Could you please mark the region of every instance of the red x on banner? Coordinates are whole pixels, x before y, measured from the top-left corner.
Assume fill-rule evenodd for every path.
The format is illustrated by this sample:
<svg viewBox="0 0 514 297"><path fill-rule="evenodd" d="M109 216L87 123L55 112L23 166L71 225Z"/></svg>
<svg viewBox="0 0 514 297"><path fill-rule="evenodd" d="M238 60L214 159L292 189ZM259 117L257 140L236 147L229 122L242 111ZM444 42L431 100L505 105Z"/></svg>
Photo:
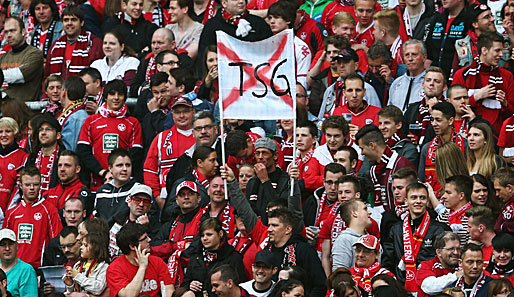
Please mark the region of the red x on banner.
<svg viewBox="0 0 514 297"><path fill-rule="evenodd" d="M217 32L218 62L220 90L220 97L221 101L225 118L254 119L276 119L295 118L293 111L293 97L296 93L295 64L293 40L294 36L286 30L268 39L257 42L246 42L235 39L220 31Z"/></svg>

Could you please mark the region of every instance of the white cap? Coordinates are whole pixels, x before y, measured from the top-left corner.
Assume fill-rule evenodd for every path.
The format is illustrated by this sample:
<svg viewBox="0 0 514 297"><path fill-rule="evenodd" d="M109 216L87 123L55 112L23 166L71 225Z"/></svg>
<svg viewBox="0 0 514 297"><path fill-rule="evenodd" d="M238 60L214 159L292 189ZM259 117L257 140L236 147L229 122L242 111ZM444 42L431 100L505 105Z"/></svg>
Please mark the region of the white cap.
<svg viewBox="0 0 514 297"><path fill-rule="evenodd" d="M16 242L16 236L15 232L10 229L5 228L0 230L0 241L4 239L8 239L14 242Z"/></svg>
<svg viewBox="0 0 514 297"><path fill-rule="evenodd" d="M153 196L152 191L150 187L146 185L140 183L136 183L131 189L129 196L131 196L131 197L141 193L148 195L151 199Z"/></svg>

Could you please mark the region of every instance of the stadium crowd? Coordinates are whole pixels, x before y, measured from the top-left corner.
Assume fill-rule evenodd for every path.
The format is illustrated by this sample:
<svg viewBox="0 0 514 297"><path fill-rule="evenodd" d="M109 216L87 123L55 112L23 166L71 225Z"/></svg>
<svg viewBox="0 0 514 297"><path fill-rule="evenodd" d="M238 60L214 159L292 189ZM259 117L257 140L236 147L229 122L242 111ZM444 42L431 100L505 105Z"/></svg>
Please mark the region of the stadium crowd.
<svg viewBox="0 0 514 297"><path fill-rule="evenodd" d="M249 0L1 0L0 15L0 296L74 296L301 297L305 296L370 297L514 297L514 0ZM248 43L263 40L287 29L293 29L296 83L296 99L296 119L265 120L221 119L216 30Z"/></svg>

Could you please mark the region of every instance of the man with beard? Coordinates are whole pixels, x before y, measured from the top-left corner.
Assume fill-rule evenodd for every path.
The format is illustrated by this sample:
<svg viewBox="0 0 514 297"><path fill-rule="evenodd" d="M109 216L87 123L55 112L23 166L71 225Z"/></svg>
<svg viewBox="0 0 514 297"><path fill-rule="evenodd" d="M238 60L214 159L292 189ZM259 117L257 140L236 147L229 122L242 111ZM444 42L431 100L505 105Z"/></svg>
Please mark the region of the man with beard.
<svg viewBox="0 0 514 297"><path fill-rule="evenodd" d="M458 287L463 291L466 297L477 297L486 296L489 284L493 279L489 276L485 276L483 268L483 257L481 248L478 245L470 243L463 248L459 261L459 265L463 273L456 281L452 283L449 287Z"/></svg>
<svg viewBox="0 0 514 297"><path fill-rule="evenodd" d="M57 161L64 148L61 141L62 137L61 133L62 129L57 120L48 114L43 114L38 119L37 126L33 127L33 137L37 139L32 147L32 152L27 160L27 164L33 165L41 171L41 195L44 196L49 189L55 187L58 183L58 167Z"/></svg>
<svg viewBox="0 0 514 297"><path fill-rule="evenodd" d="M90 32L86 32L83 28L84 24L84 13L76 6L69 5L62 11L62 19L64 27L64 35L57 40L52 46L48 53L45 68L45 77L52 75L59 75L66 80L69 76L78 75L81 70L87 67L95 60L103 58L104 54L102 48L102 41Z"/></svg>
<svg viewBox="0 0 514 297"><path fill-rule="evenodd" d="M256 214L261 217L264 224L268 223L266 209L268 202L280 199L286 200L290 192L289 181L289 175L278 167L275 163L278 155L278 146L276 142L268 138L260 138L255 143L255 155L256 163L254 167L256 174L248 183L246 190L246 196L249 200Z"/></svg>
<svg viewBox="0 0 514 297"><path fill-rule="evenodd" d="M118 213L118 215L114 216L109 233L109 251L112 259L114 259L121 254L119 248L116 244L116 236L120 229L129 222L134 222L147 226L147 233L150 238L154 238L160 227L157 220L152 216L148 214L152 204L152 192L151 188L143 184L136 183L132 188L128 197L128 210Z"/></svg>
<svg viewBox="0 0 514 297"><path fill-rule="evenodd" d="M209 204L201 210L203 214L202 216L202 220L211 217L217 217L221 221L222 225L222 229L224 230L226 238L229 239L234 238L236 230L235 209L228 203L229 201L225 199L225 192L223 180L220 176L216 176L211 179L210 184L207 190L210 200Z"/></svg>
<svg viewBox="0 0 514 297"><path fill-rule="evenodd" d="M463 270L458 270L459 260L461 250L459 238L454 232L446 231L437 236L434 243L434 246L436 250L436 256L431 260L424 261L420 263L416 277L416 282L418 286L418 297L427 297L430 295L435 295L440 293L453 282L463 275Z"/></svg>
<svg viewBox="0 0 514 297"><path fill-rule="evenodd" d="M278 268L275 264L274 256L272 252L266 250L262 250L257 253L255 257L254 263L252 266L253 275L253 279L246 282L240 284L241 287L247 291L253 296L260 297L267 297L272 291L275 284L272 279L273 275L278 272Z"/></svg>
<svg viewBox="0 0 514 297"><path fill-rule="evenodd" d="M59 211L63 209L67 200L73 197L79 197L84 199L84 203L92 208L93 202L90 191L79 179L79 174L81 171L80 161L78 155L72 151L68 150L61 151L61 153L57 162L57 170L59 181L58 185L48 190L45 197L48 203L51 203L56 206Z"/></svg>

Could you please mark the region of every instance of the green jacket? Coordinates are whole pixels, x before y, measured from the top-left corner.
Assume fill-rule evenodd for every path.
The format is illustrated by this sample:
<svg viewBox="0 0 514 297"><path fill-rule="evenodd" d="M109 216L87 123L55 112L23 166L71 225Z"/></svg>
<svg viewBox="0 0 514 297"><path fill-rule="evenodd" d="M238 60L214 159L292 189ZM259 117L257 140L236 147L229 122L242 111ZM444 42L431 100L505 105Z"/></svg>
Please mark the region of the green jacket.
<svg viewBox="0 0 514 297"><path fill-rule="evenodd" d="M320 22L324 8L331 2L335 0L319 0L315 3L311 0L306 0L304 4L302 5L301 5L300 9L303 10L310 15L311 18L318 22Z"/></svg>

